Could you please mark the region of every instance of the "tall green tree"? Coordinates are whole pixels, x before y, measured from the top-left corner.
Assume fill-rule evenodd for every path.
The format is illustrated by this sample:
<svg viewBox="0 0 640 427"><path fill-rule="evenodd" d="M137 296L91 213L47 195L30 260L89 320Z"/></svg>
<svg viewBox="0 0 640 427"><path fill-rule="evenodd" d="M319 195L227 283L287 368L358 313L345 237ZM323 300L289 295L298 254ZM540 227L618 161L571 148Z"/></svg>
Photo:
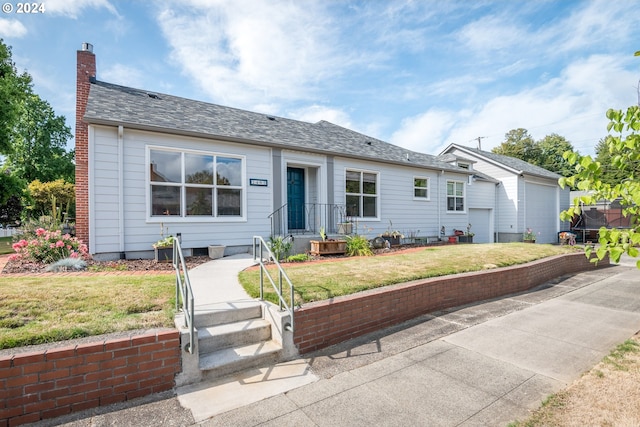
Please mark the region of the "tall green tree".
<svg viewBox="0 0 640 427"><path fill-rule="evenodd" d="M536 164L540 156L540 150L536 143L526 129L519 128L517 129L513 129L505 134L505 141L498 146L492 149L493 153L504 155L520 159L533 164Z"/></svg>
<svg viewBox="0 0 640 427"><path fill-rule="evenodd" d="M573 175L573 168L563 156L564 152L574 150L572 144L563 137L555 133L546 136L537 143L539 151L539 156L535 164L548 170L566 177Z"/></svg>
<svg viewBox="0 0 640 427"><path fill-rule="evenodd" d="M0 38L0 154L6 154L10 152L12 139L13 129L19 117L22 102L26 95L31 92L32 81L30 76L26 73L19 74L12 60L10 47L4 44L3 40Z"/></svg>
<svg viewBox="0 0 640 427"><path fill-rule="evenodd" d="M623 180L629 178L630 172L635 176L640 176L640 163L630 164L624 165L624 168L618 168L613 166L614 157L614 153L609 151L609 140L612 136L608 136L599 141L595 148L596 157L595 161L601 163L602 173L601 178L602 182L612 185L619 183Z"/></svg>
<svg viewBox="0 0 640 427"><path fill-rule="evenodd" d="M597 201L619 201L625 217L631 217L631 225L629 229L619 229L602 227L599 231L599 246L595 253L600 261L608 254L615 263L625 253L633 257L639 256L640 234L640 177L636 166L640 163L640 106L631 106L626 111L610 109L605 114L610 121L607 128L609 132L614 132L603 141L610 156L610 163L606 165L621 172L622 179L614 183L606 182L604 178L605 165L590 156L582 156L576 152L566 152L564 156L575 168L575 175L560 179L560 184L575 187L580 190L588 190L592 193L573 200L573 206L561 213L561 219L566 221L581 213L581 203L588 205L593 204ZM588 246L586 252L588 257L593 250ZM640 260L636 264L640 269Z"/></svg>
<svg viewBox="0 0 640 427"><path fill-rule="evenodd" d="M73 162L74 152L66 152L66 143L71 137L71 130L65 123L64 117L56 116L50 104L35 94L28 94L20 105L20 115L15 127L12 144L12 150L6 155L5 166L11 169L12 173L26 182L31 182L37 179L43 182L53 181L57 179L63 179L68 182L74 182L75 166Z"/></svg>
<svg viewBox="0 0 640 427"><path fill-rule="evenodd" d="M492 152L516 158L541 167L565 177L573 175L573 168L563 156L564 152L569 150L573 151L574 149L571 143L562 136L555 133L546 136L541 140L536 142L531 136L526 129L518 128L510 131L505 134L505 140L501 145L494 148Z"/></svg>

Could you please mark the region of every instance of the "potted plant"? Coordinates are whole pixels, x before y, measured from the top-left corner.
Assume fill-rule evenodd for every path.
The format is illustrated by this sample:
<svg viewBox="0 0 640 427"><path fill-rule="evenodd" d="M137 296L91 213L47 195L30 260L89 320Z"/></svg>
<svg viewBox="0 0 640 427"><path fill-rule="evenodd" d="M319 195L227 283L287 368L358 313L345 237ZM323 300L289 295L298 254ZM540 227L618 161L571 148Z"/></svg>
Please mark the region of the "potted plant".
<svg viewBox="0 0 640 427"><path fill-rule="evenodd" d="M536 241L536 235L531 228L527 228L525 232L523 234L523 242L528 243L535 243Z"/></svg>
<svg viewBox="0 0 640 427"><path fill-rule="evenodd" d="M389 228L383 233L380 236L388 242L390 246L400 246L400 240L405 237L400 231L396 230L392 230L392 223L393 222L389 221Z"/></svg>
<svg viewBox="0 0 640 427"><path fill-rule="evenodd" d="M310 253L313 255L327 255L344 254L346 251L346 246L347 242L343 240L328 239L325 230L322 226L320 230L320 235L322 240L310 240L310 246L311 244Z"/></svg>
<svg viewBox="0 0 640 427"><path fill-rule="evenodd" d="M173 252L174 236L169 236L160 239L152 245L154 249L155 261L158 262L171 262L173 259Z"/></svg>
<svg viewBox="0 0 640 427"><path fill-rule="evenodd" d="M462 235L458 235L458 241L461 243L473 243L473 237L476 233L471 232L471 224L468 224L466 230Z"/></svg>

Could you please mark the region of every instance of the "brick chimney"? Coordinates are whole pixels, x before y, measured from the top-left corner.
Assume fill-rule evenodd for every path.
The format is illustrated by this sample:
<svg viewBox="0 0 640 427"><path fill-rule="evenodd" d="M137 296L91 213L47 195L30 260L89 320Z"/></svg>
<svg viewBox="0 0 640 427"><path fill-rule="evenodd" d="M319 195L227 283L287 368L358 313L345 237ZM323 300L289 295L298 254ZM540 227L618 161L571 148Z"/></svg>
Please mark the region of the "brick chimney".
<svg viewBox="0 0 640 427"><path fill-rule="evenodd" d="M93 51L93 46L89 43L83 43L81 49L77 51L76 111L75 152L76 165L75 174L76 204L76 237L89 245L89 225L88 146L88 125L83 120L87 104L91 83L96 78L96 60Z"/></svg>

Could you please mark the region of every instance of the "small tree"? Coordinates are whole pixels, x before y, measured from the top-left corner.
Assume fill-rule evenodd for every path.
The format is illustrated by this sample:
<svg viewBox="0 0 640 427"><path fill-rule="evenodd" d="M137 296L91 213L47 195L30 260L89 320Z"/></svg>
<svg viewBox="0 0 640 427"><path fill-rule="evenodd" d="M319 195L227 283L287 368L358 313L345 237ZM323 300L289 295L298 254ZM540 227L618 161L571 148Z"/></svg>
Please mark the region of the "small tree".
<svg viewBox="0 0 640 427"><path fill-rule="evenodd" d="M33 203L30 207L33 216L38 217L42 215L47 215L51 216L55 224L59 224L63 219L63 213L69 213L75 200L75 185L60 179L43 183L38 180L31 182L28 187L28 191Z"/></svg>
<svg viewBox="0 0 640 427"><path fill-rule="evenodd" d="M614 262L618 262L622 254L626 253L632 257L638 257L639 253L637 246L640 242L640 224L638 220L640 213L640 179L636 166L640 161L640 106L631 106L626 111L609 109L605 115L610 121L607 127L608 131L615 133L604 140L612 163L606 167L619 170L625 178L615 184L604 181L605 173L602 163L593 160L591 156L584 156L572 151L564 152L564 158L576 168L573 176L559 179L560 186L568 185L579 190L590 191L590 194L574 199L572 207L561 213L561 219L567 221L581 213L581 204L590 205L600 200L609 201L619 201L624 217L631 217L631 225L629 229L601 228L598 233L600 246L595 252L599 261L608 254ZM593 250L587 246L585 255L590 256ZM636 264L640 269L640 260Z"/></svg>

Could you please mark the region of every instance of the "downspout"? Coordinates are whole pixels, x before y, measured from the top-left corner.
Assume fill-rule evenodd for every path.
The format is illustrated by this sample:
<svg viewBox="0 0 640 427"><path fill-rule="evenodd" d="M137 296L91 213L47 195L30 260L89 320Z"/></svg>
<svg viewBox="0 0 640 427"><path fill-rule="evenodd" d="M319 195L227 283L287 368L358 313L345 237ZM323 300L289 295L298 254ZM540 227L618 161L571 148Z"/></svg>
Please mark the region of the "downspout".
<svg viewBox="0 0 640 427"><path fill-rule="evenodd" d="M500 237L499 239L501 221L500 223L499 196L499 190L501 182L496 183L494 201L495 210L494 225L494 243L500 243Z"/></svg>
<svg viewBox="0 0 640 427"><path fill-rule="evenodd" d="M125 248L124 223L124 185L123 181L124 177L124 129L122 125L118 125L118 191L119 219L118 223L119 233L119 241L120 259L126 259Z"/></svg>
<svg viewBox="0 0 640 427"><path fill-rule="evenodd" d="M441 176L444 175L444 170L441 170L439 175L437 175L437 202L438 206L437 210L438 214L438 227L437 232L438 240L443 237L441 234L442 225L441 220L441 213L442 209L441 202Z"/></svg>

